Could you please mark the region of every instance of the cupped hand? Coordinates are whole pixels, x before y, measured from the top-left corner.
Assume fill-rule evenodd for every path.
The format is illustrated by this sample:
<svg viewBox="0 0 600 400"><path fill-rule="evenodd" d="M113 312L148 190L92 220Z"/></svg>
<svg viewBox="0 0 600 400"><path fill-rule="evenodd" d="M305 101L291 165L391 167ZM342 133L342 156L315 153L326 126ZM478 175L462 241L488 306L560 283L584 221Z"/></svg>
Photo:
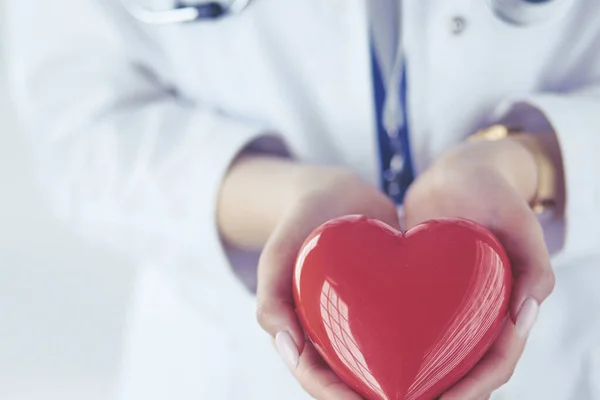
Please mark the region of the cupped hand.
<svg viewBox="0 0 600 400"><path fill-rule="evenodd" d="M541 227L527 202L536 194L537 174L535 161L527 149L515 139L495 142L464 143L445 154L416 180L410 189L405 200L405 216L408 229L426 220L444 217L462 217L475 221L491 230L504 246L512 265L514 283L510 307L510 318L494 345L470 373L442 396L441 400L477 400L484 399L510 379L524 348L527 336L536 318L540 305L554 289L554 278Z"/></svg>
<svg viewBox="0 0 600 400"><path fill-rule="evenodd" d="M258 269L257 299L258 303L257 316L259 323L274 339L275 345L288 366L301 385L310 395L319 400L358 400L362 398L344 383L326 364L306 338L295 311L292 288L293 270L297 255L304 241L312 231L330 219L351 214L362 214L382 221L399 230L399 222L396 206L383 194L349 173L335 169L307 167L298 182L295 198L268 239L260 258Z"/></svg>

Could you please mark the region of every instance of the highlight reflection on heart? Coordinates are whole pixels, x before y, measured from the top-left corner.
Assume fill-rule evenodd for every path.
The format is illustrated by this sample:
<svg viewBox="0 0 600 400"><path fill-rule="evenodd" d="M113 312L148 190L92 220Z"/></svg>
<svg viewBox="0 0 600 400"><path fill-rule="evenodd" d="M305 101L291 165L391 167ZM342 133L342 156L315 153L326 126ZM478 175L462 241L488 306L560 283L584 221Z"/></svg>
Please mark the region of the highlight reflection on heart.
<svg viewBox="0 0 600 400"><path fill-rule="evenodd" d="M379 222L363 217L345 217L322 226L308 238L298 257L294 278L294 293L299 317L309 337L325 360L342 379L368 399L403 400L433 399L459 380L484 354L497 336L507 316L511 282L510 265L503 249L495 237L482 227L464 220L444 220L425 223L405 233L400 233Z"/></svg>

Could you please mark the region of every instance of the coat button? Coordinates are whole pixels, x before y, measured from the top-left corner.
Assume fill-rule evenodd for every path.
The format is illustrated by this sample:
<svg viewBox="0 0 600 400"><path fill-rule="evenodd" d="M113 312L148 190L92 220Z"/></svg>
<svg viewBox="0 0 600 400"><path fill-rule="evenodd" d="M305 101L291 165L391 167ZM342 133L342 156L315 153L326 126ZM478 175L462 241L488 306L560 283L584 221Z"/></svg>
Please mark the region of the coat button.
<svg viewBox="0 0 600 400"><path fill-rule="evenodd" d="M404 158L403 156L399 154L395 154L392 158L390 162L390 169L395 172L398 173L403 171L404 167Z"/></svg>
<svg viewBox="0 0 600 400"><path fill-rule="evenodd" d="M459 35L463 33L464 32L466 28L467 22L465 18L461 16L457 16L453 18L452 18L451 22L450 27L451 32L455 35Z"/></svg>

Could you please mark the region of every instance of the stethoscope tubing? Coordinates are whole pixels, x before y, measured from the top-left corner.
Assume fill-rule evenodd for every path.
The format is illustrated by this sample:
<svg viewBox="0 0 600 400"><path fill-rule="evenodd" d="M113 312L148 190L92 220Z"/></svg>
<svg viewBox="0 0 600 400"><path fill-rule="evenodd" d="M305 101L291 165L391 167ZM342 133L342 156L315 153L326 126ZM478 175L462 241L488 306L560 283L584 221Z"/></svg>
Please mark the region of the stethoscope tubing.
<svg viewBox="0 0 600 400"><path fill-rule="evenodd" d="M251 5L252 0L234 0L230 3L217 1L209 1L200 3L196 5L185 5L178 1L173 8L162 10L154 10L139 4L134 0L122 0L123 5L134 18L144 23L152 25L164 25L214 20L240 14ZM518 26L524 26L536 24L550 18L560 5L568 2L570 0L482 0L487 2L494 14L500 19L510 24Z"/></svg>

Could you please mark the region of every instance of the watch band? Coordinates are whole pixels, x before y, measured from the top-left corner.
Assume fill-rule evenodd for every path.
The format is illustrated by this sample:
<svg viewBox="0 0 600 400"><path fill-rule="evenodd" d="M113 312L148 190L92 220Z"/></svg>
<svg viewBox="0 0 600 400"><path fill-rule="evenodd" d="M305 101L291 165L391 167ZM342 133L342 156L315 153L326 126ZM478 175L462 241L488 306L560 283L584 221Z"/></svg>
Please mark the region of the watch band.
<svg viewBox="0 0 600 400"><path fill-rule="evenodd" d="M467 141L497 141L506 139L511 137L520 142L532 155L535 161L537 168L537 187L535 195L530 204L533 211L537 214L542 214L551 209L556 208L557 179L556 169L550 157L542 144L535 136L527 134L519 130L503 125L493 125L477 132L468 138Z"/></svg>

